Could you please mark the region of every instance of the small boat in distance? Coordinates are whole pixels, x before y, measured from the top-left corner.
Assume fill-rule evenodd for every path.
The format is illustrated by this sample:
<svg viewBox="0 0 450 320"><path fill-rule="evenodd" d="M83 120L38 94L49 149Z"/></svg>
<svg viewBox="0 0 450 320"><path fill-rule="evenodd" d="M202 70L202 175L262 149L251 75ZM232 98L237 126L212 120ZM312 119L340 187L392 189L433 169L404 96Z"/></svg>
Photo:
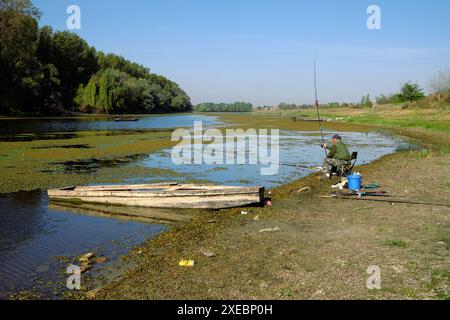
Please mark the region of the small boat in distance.
<svg viewBox="0 0 450 320"><path fill-rule="evenodd" d="M245 206L255 204L262 204L264 200L264 187L217 186L211 185L179 184L176 182L171 183L132 185L113 185L77 187L70 187L48 190L48 195L51 200L58 202L85 203L110 205L156 208L179 208L220 209Z"/></svg>
<svg viewBox="0 0 450 320"><path fill-rule="evenodd" d="M117 117L113 119L115 120L113 121L118 122L136 122L140 120L137 118L127 118Z"/></svg>

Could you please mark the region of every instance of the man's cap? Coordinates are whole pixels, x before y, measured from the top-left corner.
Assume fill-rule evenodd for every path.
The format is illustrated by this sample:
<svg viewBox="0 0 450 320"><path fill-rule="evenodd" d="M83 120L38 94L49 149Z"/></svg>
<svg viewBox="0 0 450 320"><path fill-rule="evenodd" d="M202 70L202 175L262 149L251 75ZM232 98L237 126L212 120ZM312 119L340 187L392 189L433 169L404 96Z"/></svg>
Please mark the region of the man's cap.
<svg viewBox="0 0 450 320"><path fill-rule="evenodd" d="M339 134L335 134L333 137L333 139L342 140L342 138Z"/></svg>

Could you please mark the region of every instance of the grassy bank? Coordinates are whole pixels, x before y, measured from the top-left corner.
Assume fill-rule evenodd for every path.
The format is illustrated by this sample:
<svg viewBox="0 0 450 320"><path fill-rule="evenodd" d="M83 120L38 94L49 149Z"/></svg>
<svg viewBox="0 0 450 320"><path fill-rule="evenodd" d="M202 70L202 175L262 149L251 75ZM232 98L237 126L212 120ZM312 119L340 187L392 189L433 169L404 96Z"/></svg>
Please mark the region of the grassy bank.
<svg viewBox="0 0 450 320"><path fill-rule="evenodd" d="M378 105L374 110L367 108L344 107L340 108L328 108L320 110L322 117L341 122L379 127L380 128L388 128L396 130L403 129L411 130L415 131L420 130L429 131L433 133L441 133L450 134L450 108L404 108L404 104ZM302 115L313 119L317 118L317 110L309 109L298 111L282 111L277 114L286 117Z"/></svg>

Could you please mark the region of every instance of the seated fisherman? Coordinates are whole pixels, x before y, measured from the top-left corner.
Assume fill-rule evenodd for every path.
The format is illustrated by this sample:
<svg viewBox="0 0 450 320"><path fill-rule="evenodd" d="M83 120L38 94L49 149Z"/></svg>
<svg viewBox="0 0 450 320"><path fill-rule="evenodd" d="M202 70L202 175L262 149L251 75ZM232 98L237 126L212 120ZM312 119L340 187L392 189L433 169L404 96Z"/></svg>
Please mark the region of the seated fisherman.
<svg viewBox="0 0 450 320"><path fill-rule="evenodd" d="M332 170L334 168L344 167L349 164L351 160L351 156L349 151L346 145L342 143L342 139L340 135L335 134L332 139L332 145L331 147L326 144L322 145L323 148L330 150L327 156L327 158L324 162L324 172L328 178L331 176Z"/></svg>

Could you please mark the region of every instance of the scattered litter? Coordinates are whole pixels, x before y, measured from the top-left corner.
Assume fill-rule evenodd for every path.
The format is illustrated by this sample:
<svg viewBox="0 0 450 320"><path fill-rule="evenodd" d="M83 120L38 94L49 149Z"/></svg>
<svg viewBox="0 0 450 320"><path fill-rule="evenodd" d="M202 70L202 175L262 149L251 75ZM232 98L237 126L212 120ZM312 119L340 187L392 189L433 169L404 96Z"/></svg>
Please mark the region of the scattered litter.
<svg viewBox="0 0 450 320"><path fill-rule="evenodd" d="M266 206L270 206L268 207L272 206L272 201L268 200L266 200L265 202L264 200L264 205Z"/></svg>
<svg viewBox="0 0 450 320"><path fill-rule="evenodd" d="M299 193L309 191L311 190L311 187L310 186L306 186L298 190Z"/></svg>
<svg viewBox="0 0 450 320"><path fill-rule="evenodd" d="M207 221L207 223L215 223L218 221L216 220L211 220Z"/></svg>
<svg viewBox="0 0 450 320"><path fill-rule="evenodd" d="M87 254L82 254L82 255L78 257L78 261L81 263L90 261L91 259L95 258L95 254L93 253L85 253Z"/></svg>
<svg viewBox="0 0 450 320"><path fill-rule="evenodd" d="M179 262L179 266L182 267L193 267L195 263L194 260L182 260L180 261Z"/></svg>
<svg viewBox="0 0 450 320"><path fill-rule="evenodd" d="M270 228L259 230L259 233L272 232L280 231L282 230L278 227L274 227L276 228Z"/></svg>
<svg viewBox="0 0 450 320"><path fill-rule="evenodd" d="M241 211L241 214L244 215L248 215L248 212L246 211Z"/></svg>
<svg viewBox="0 0 450 320"><path fill-rule="evenodd" d="M217 256L217 254L211 250L205 249L200 249L200 252L205 256L211 258Z"/></svg>
<svg viewBox="0 0 450 320"><path fill-rule="evenodd" d="M80 264L80 271L81 273L85 273L93 268L93 267L96 262L95 257L96 257L94 253L86 253L81 255L77 258L77 259Z"/></svg>
<svg viewBox="0 0 450 320"><path fill-rule="evenodd" d="M331 188L336 189L342 190L348 186L348 179L346 178L342 178L340 183L338 183L332 186Z"/></svg>
<svg viewBox="0 0 450 320"><path fill-rule="evenodd" d="M255 221L259 221L260 217L259 215L256 216L252 219Z"/></svg>
<svg viewBox="0 0 450 320"><path fill-rule="evenodd" d="M98 264L102 264L107 262L109 259L105 257L100 257L96 258L95 262Z"/></svg>

